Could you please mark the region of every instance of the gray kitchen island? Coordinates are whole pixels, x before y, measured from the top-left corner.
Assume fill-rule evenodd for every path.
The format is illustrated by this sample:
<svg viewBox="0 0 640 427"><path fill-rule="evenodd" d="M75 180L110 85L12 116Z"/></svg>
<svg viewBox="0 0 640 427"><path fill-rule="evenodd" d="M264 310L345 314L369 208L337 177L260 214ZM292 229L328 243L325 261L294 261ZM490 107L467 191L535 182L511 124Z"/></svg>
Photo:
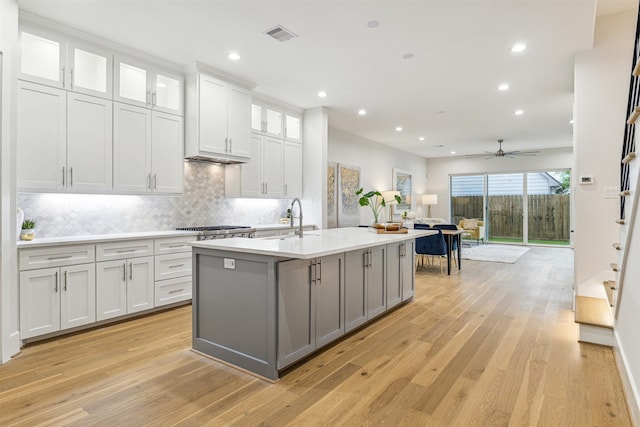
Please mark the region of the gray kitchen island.
<svg viewBox="0 0 640 427"><path fill-rule="evenodd" d="M280 371L353 330L382 315L388 310L412 299L414 292L414 238L435 233L429 230L410 230L405 234L376 234L365 228L342 228L307 232L301 237L294 235L255 239L239 238L193 242L193 350L269 380L277 380Z"/></svg>

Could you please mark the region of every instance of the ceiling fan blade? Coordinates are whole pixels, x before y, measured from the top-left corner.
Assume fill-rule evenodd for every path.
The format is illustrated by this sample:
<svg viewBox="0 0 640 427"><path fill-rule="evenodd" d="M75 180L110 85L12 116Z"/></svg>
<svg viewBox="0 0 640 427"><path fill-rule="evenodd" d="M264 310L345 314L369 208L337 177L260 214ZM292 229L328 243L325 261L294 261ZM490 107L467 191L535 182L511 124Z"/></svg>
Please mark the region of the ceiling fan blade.
<svg viewBox="0 0 640 427"><path fill-rule="evenodd" d="M491 157L495 156L495 153L487 151L486 150L485 154L477 154L465 155L465 158L477 158L484 157L488 155ZM488 158L490 157L485 157Z"/></svg>

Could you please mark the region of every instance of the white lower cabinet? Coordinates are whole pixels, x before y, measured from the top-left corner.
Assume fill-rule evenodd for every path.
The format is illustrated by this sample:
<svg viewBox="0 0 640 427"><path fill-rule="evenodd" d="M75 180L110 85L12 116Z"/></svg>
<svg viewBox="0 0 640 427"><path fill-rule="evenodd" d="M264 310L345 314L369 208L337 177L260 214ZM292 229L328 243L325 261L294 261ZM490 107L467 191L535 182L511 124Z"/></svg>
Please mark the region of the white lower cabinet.
<svg viewBox="0 0 640 427"><path fill-rule="evenodd" d="M95 264L84 264L22 271L20 275L20 314L21 336L24 339L92 323L96 321L95 292L96 294Z"/></svg>
<svg viewBox="0 0 640 427"><path fill-rule="evenodd" d="M153 256L102 262L97 263L96 279L97 295L97 320L103 320L153 308L155 302L154 293Z"/></svg>
<svg viewBox="0 0 640 427"><path fill-rule="evenodd" d="M192 299L192 250L188 243L196 240L195 236L186 236L184 237L173 237L162 239L156 239L154 243L155 247L155 307L178 302Z"/></svg>

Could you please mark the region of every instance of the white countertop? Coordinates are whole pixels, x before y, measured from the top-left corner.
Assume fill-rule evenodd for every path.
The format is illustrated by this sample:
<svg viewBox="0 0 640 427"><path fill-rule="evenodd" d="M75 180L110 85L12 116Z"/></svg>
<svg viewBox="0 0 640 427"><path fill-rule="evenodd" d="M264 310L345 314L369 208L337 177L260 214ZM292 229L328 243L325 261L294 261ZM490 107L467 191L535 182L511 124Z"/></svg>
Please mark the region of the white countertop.
<svg viewBox="0 0 640 427"><path fill-rule="evenodd" d="M193 234L195 242L198 232L188 231L178 231L171 230L167 231L140 232L134 233L124 233L97 235L70 236L64 237L38 238L38 237L31 241L17 241L17 248L20 249L64 245L75 244L87 244L98 243L106 241L113 241L137 239L147 239L169 237L188 236Z"/></svg>
<svg viewBox="0 0 640 427"><path fill-rule="evenodd" d="M193 242L192 246L198 248L257 254L262 255L291 258L307 259L397 242L434 234L434 230L408 230L408 234L375 234L366 228L352 227L309 231L305 232L303 238L293 235L250 239L246 238L239 238L201 241Z"/></svg>
<svg viewBox="0 0 640 427"><path fill-rule="evenodd" d="M251 227L256 229L256 231L280 230L283 230L291 228L291 224L285 224L276 223L272 224L252 225ZM316 228L314 224L303 224L303 227L311 227ZM297 223L296 222L296 227L298 227Z"/></svg>

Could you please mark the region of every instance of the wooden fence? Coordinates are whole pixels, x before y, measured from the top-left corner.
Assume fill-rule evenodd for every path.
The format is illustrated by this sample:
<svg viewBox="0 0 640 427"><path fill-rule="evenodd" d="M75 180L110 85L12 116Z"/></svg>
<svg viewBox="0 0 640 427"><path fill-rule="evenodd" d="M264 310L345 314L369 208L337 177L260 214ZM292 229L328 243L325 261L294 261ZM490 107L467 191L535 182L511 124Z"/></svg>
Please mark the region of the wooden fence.
<svg viewBox="0 0 640 427"><path fill-rule="evenodd" d="M528 195L528 240L536 240L569 241L570 235L570 194L553 194L551 195ZM488 196L488 232L490 238L518 238L523 236L523 199L521 195ZM463 218L483 218L483 196L463 196L452 198L453 221L456 225Z"/></svg>

